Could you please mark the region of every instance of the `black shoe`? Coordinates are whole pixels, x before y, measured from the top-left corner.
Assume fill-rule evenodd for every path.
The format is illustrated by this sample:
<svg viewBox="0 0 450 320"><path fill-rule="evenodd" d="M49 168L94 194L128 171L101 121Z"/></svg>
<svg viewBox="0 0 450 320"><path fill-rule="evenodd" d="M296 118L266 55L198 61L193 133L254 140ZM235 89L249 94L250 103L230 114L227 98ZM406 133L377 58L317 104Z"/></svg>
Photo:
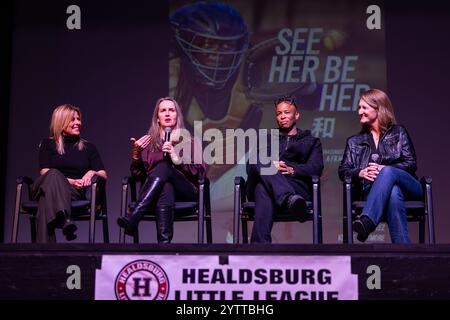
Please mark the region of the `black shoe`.
<svg viewBox="0 0 450 320"><path fill-rule="evenodd" d="M352 225L353 231L357 233L357 237L358 241L363 242L365 242L369 236L371 232L375 231L375 226L373 222L367 216L363 215L358 218L360 219L355 220Z"/></svg>
<svg viewBox="0 0 450 320"><path fill-rule="evenodd" d="M57 228L61 229L64 225L66 219L66 215L65 211L58 211L56 214L55 218L50 222L48 224L48 228L53 230Z"/></svg>
<svg viewBox="0 0 450 320"><path fill-rule="evenodd" d="M130 223L130 220L126 217L119 217L117 220L117 224L122 228L123 228L126 235L132 236L135 234L136 230L136 228L133 228Z"/></svg>
<svg viewBox="0 0 450 320"><path fill-rule="evenodd" d="M287 200L287 209L289 213L297 217L298 217L299 221L304 223L307 219L307 213L306 202L304 198L297 194L293 195L289 196Z"/></svg>
<svg viewBox="0 0 450 320"><path fill-rule="evenodd" d="M68 233L70 234L66 234L65 237L67 241L72 241L76 239L77 239L77 235L74 233Z"/></svg>
<svg viewBox="0 0 450 320"><path fill-rule="evenodd" d="M76 225L71 219L67 218L62 228L62 231L67 240L70 241L74 240L78 237L77 236L75 233L77 229L77 227Z"/></svg>

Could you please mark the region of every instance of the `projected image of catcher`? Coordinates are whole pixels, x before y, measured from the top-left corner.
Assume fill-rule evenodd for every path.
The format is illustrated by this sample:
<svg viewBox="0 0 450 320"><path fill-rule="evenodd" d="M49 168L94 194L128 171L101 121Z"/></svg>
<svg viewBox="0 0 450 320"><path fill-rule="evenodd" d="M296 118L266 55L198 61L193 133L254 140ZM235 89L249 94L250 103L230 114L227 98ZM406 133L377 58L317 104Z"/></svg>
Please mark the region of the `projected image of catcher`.
<svg viewBox="0 0 450 320"><path fill-rule="evenodd" d="M262 110L261 105L249 102L246 97L242 83L238 80L244 56L249 44L249 35L246 24L240 13L228 4L216 2L198 2L183 6L174 11L170 17L170 22L173 32L173 41L170 56L170 92L179 102L186 120L186 126L192 133L194 128L194 121L202 120L202 124L204 131L213 128L221 130L240 128L244 130L251 128L259 128L262 116ZM212 181L216 181L227 171L235 165L211 164L208 168L208 176ZM225 138L222 143L226 155L225 146L234 142Z"/></svg>
<svg viewBox="0 0 450 320"><path fill-rule="evenodd" d="M274 165L278 171L273 175L260 174L264 164L247 164L247 170L248 176L247 195L250 201L255 201L255 221L252 232L251 243L268 243L272 242L271 233L273 222L273 215L276 208L296 216L300 222L306 221L306 201L311 199L311 193L310 188L311 176L320 176L324 167L321 140L312 136L309 130L301 130L295 126L300 116L300 111L293 96L287 96L278 99L275 103L276 120L279 128L279 161L273 161Z"/></svg>

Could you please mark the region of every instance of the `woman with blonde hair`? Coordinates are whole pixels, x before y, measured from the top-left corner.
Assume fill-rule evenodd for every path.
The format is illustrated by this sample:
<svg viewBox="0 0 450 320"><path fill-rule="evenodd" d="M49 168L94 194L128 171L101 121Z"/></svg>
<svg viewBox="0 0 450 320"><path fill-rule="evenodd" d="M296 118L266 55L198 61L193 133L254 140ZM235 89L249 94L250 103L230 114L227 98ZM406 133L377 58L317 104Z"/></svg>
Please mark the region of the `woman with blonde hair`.
<svg viewBox="0 0 450 320"><path fill-rule="evenodd" d="M360 98L358 112L362 129L360 133L348 138L344 154L339 169L339 176L342 181L348 176L360 187L366 203L361 215L353 224L353 229L357 234L357 239L362 242L366 240L371 232L375 230L384 214L388 224L392 243L410 243L404 199L413 200L420 200L423 196L422 188L415 174L417 167L414 147L406 128L396 123L394 112L390 99L382 90L372 89L363 93Z"/></svg>
<svg viewBox="0 0 450 320"><path fill-rule="evenodd" d="M67 240L75 240L77 227L71 219L71 200L85 199L85 190L91 183L91 178L96 175L107 178L106 172L98 151L94 144L80 138L81 120L81 112L79 108L69 104L63 104L54 109L50 125L50 137L42 140L39 146L39 162L40 176L32 186L32 192L34 199L38 201L37 222L37 243L56 242L55 228L61 228Z"/></svg>
<svg viewBox="0 0 450 320"><path fill-rule="evenodd" d="M192 155L178 155L175 149L179 134L183 131L183 137L192 145L193 141L185 128L181 109L176 100L170 97L158 99L154 110L151 125L147 134L137 140L131 137L131 142L133 147L131 169L132 176L143 182L137 203L131 215L119 218L117 222L120 227L124 228L126 234L133 235L137 229L139 222L145 213L155 212L156 217L157 237L158 243L164 244L172 242L173 234L174 204L176 199L180 201L196 201L198 193L198 179L205 174L204 164L194 164ZM173 134L168 133L173 130Z"/></svg>

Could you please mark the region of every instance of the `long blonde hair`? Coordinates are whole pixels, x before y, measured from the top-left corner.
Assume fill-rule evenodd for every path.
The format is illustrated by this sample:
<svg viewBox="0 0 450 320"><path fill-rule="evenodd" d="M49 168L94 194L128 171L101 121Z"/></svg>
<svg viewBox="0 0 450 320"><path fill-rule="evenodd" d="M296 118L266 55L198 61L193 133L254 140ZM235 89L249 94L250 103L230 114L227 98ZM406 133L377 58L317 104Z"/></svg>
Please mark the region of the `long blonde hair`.
<svg viewBox="0 0 450 320"><path fill-rule="evenodd" d="M175 131L178 129L185 129L183 116L182 113L181 108L178 103L174 98L170 97L165 97L157 100L154 110L152 118L151 125L148 131L148 135L152 136L151 137L150 148L151 151L155 151L160 150L162 146L160 142L160 125L158 119L159 108L160 104L164 101L170 101L174 103L177 115L176 123L175 128L172 129Z"/></svg>
<svg viewBox="0 0 450 320"><path fill-rule="evenodd" d="M370 89L361 94L360 98L370 106L376 110L378 115L379 121L379 128L381 134L385 133L392 125L396 124L396 121L393 107L391 102L389 98L386 93L378 89ZM370 132L370 127L363 125L362 132Z"/></svg>
<svg viewBox="0 0 450 320"><path fill-rule="evenodd" d="M55 108L52 115L50 126L50 138L54 140L56 145L56 149L61 156L65 153L64 146L64 140L63 133L64 131L72 120L75 112L77 113L80 119L80 123L82 117L81 110L77 107L70 104L64 104ZM79 140L76 144L80 151L84 148L85 144L83 139L79 139Z"/></svg>

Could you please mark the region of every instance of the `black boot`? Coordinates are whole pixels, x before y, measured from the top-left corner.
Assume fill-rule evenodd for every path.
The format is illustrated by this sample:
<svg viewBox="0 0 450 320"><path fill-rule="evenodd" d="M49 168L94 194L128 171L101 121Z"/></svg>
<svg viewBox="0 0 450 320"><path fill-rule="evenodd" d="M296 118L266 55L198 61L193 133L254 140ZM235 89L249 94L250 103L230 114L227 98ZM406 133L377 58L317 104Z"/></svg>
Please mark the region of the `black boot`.
<svg viewBox="0 0 450 320"><path fill-rule="evenodd" d="M370 234L374 231L375 231L376 227L375 225L369 217L365 215L361 215L358 219L354 221L352 225L353 229L357 234L357 239L361 242L365 242Z"/></svg>
<svg viewBox="0 0 450 320"><path fill-rule="evenodd" d="M306 206L306 202L304 198L297 194L293 194L288 197L286 201L286 208L289 213L294 216L298 218L299 221L303 223L307 220L307 215L308 215Z"/></svg>
<svg viewBox="0 0 450 320"><path fill-rule="evenodd" d="M169 244L173 237L173 231L174 211L172 206L158 206L156 209L156 217L157 239L159 244Z"/></svg>
<svg viewBox="0 0 450 320"><path fill-rule="evenodd" d="M132 213L125 217L119 217L117 221L118 225L124 229L125 234L132 236L136 232L139 222L142 218L145 213L149 211L157 198L164 184L161 178L157 177L148 177L145 183L142 187L140 191L140 195L135 207Z"/></svg>
<svg viewBox="0 0 450 320"><path fill-rule="evenodd" d="M63 213L65 217L62 227L62 231L67 240L70 241L74 240L78 237L77 236L75 233L77 229L77 227L75 223L71 220L69 212L63 211Z"/></svg>

